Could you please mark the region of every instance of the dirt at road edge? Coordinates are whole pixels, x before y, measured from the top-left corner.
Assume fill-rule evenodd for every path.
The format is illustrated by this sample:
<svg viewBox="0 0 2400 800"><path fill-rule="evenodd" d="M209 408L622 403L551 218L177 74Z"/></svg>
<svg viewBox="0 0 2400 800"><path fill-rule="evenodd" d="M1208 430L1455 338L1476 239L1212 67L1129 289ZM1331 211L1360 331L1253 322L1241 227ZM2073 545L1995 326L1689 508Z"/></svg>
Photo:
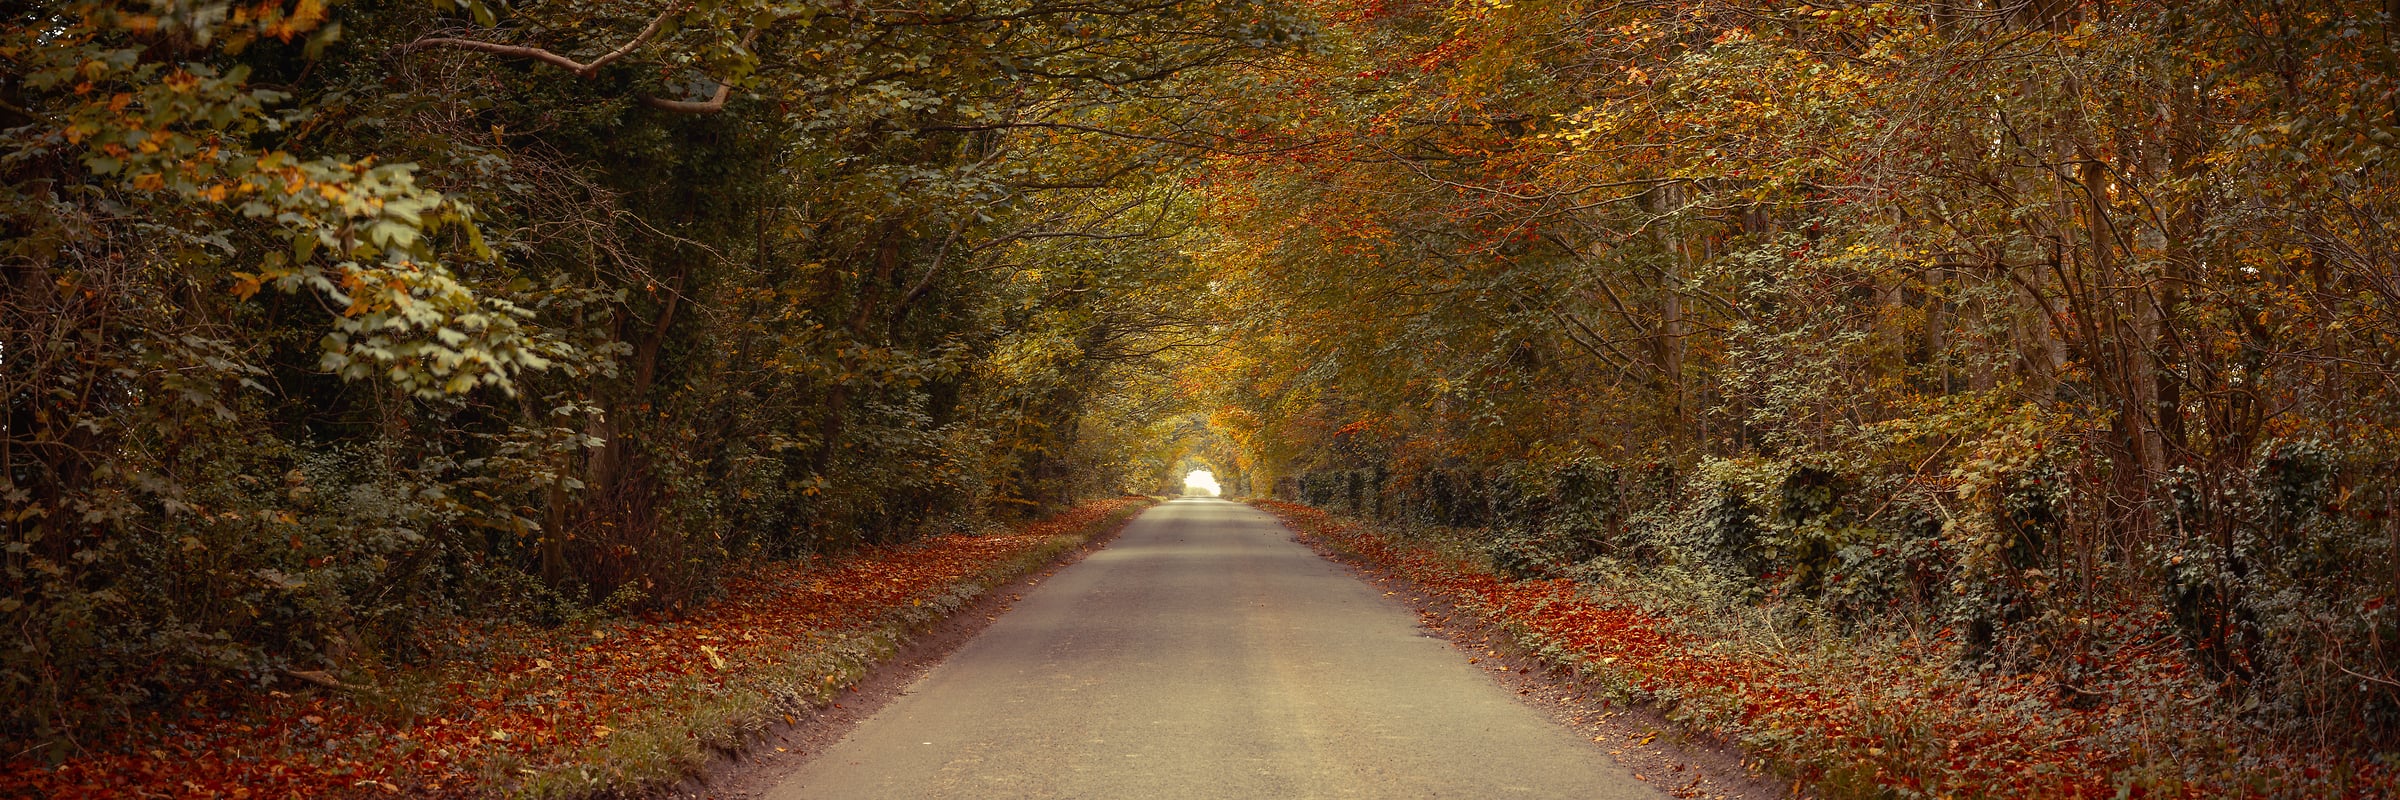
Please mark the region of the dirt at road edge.
<svg viewBox="0 0 2400 800"><path fill-rule="evenodd" d="M796 716L794 723L778 723L747 742L744 750L720 753L695 776L650 796L675 800L757 800L871 716L1010 609L1023 592L1115 540L1140 514L1134 514L1022 577L989 590L963 608L911 638L889 658L869 669L861 679L842 690L840 700Z"/></svg>
<svg viewBox="0 0 2400 800"><path fill-rule="evenodd" d="M1348 570L1418 616L1421 629L1448 642L1492 681L1512 691L1525 704L1579 735L1596 750L1672 797L1715 800L1812 800L1813 794L1751 769L1737 747L1729 743L1694 736L1650 707L1610 701L1606 692L1573 670L1524 647L1506 625L1455 604L1411 579L1294 532L1293 539Z"/></svg>

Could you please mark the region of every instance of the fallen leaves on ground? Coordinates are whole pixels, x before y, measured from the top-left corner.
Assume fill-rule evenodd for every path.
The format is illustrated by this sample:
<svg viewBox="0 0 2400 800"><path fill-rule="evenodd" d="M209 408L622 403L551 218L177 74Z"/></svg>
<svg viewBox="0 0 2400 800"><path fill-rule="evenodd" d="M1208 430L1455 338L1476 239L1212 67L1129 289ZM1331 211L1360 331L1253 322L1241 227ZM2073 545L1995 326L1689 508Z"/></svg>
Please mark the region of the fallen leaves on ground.
<svg viewBox="0 0 2400 800"><path fill-rule="evenodd" d="M1850 658L1833 664L1785 651L1711 639L1567 579L1509 582L1483 568L1403 543L1303 504L1256 500L1301 535L1360 559L1371 569L1397 575L1464 608L1531 634L1548 652L1661 707L1687 725L1778 761L1830 795L2041 798L2400 797L2400 774L2387 765L2350 763L2330 754L2262 748L2234 737L2195 749L2216 722L2191 711L2205 700L2183 694L2185 668L2164 650L2147 653L2135 673L2162 676L2153 702L2113 704L2085 711L2061 704L2055 683L2037 676L1980 674L1943 669L1956 659L1937 645L1928 645L1913 664Z"/></svg>
<svg viewBox="0 0 2400 800"><path fill-rule="evenodd" d="M873 628L897 612L957 601L975 583L1004 578L991 572L1068 537L1080 541L1149 501L1132 497L1091 502L995 536L952 535L835 558L771 564L729 582L723 598L687 614L548 629L522 625L473 626L463 623L445 634L491 654L481 663L422 677L412 708L395 713L392 699L319 690L258 692L233 689L186 699L179 713L137 721L112 742L84 742L85 752L56 767L22 757L0 766L0 797L88 797L278 798L471 796L487 794L504 782L588 757L635 720L706 697L788 681L794 664L819 656L844 633Z"/></svg>

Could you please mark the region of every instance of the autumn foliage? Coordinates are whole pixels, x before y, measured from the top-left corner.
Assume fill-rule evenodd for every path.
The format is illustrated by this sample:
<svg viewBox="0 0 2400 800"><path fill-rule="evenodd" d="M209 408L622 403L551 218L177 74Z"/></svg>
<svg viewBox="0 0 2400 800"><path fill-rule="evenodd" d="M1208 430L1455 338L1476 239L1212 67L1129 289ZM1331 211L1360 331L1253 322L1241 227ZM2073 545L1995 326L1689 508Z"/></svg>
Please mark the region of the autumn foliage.
<svg viewBox="0 0 2400 800"><path fill-rule="evenodd" d="M2201 734L2326 754L2321 772L2352 775L2395 758L2400 712L2400 295L2390 267L2400 249L2400 89L2390 68L2400 9L2384 2L1912 2L1539 0L1534 2L1311 3L1324 23L1306 65L1265 71L1277 108L1310 134L1288 151L1219 159L1203 177L1235 336L1203 370L1217 397L1214 417L1258 491L1395 525L1462 529L1493 568L1515 577L1573 577L1594 591L1639 590L1776 622L1803 649L1954 640L1931 666L2044 684L2083 719L2158 712ZM2150 697L2164 663L2177 665L2172 702ZM2294 793L2340 794L2332 780L2292 783Z"/></svg>
<svg viewBox="0 0 2400 800"><path fill-rule="evenodd" d="M419 0L63 0L0 4L0 624L0 736L63 760L136 718L169 718L196 693L314 692L306 674L348 685L450 659L445 627L538 625L700 606L758 564L938 538L1165 482L1175 454L1155 446L1175 421L1165 355L1200 339L1207 319L1183 302L1199 271L1174 240L1193 200L1175 174L1209 143L1222 66L1291 47L1289 15L1243 2L1038 2L997 17L950 0L877 7L850 3Z"/></svg>
<svg viewBox="0 0 2400 800"><path fill-rule="evenodd" d="M61 0L0 8L0 734L62 764L123 738L124 774L183 756L136 731L177 724L232 737L209 716L258 696L288 724L253 728L324 748L325 766L261 765L408 788L453 787L525 742L449 724L482 718L389 678L466 662L542 676L608 639L511 655L455 628L507 630L512 643L709 606L775 563L937 540L1091 497L1170 487L1184 468L1209 466L1229 488L1460 535L1500 574L1643 595L1657 618L1767 617L1801 649L1926 644L1926 669L1979 676L1953 693L1878 699L1923 725L1801 704L1828 723L1808 734L1773 701L1710 713L1829 743L1883 737L1809 773L1902 792L1978 785L2070 792L2094 788L2032 767L2077 752L2137 775L2142 792L2249 791L2246 775L2336 794L2400 753L2400 45L2400 7L2387 0L1442 0L907 0L541 1ZM331 686L378 686L381 718L433 719L441 743L390 745L382 728L331 734ZM605 712L462 681L459 691L563 727ZM698 683L749 641L690 639L655 681ZM1815 685L1764 660L1682 665L1744 685ZM358 767L341 754L402 746L494 758ZM1996 728L1952 728L1943 706L2037 709ZM2217 744L2161 745L2126 719L2156 713ZM2004 741L2039 726L2089 723L2022 751ZM2287 756L2323 751L2315 776Z"/></svg>

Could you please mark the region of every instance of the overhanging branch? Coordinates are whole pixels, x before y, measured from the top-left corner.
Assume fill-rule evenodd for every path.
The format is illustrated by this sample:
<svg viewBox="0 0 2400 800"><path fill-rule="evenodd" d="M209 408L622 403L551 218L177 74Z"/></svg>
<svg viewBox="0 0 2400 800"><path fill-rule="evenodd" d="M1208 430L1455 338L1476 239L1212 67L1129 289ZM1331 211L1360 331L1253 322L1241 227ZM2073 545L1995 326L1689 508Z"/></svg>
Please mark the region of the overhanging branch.
<svg viewBox="0 0 2400 800"><path fill-rule="evenodd" d="M732 87L729 82L721 82L708 100L700 101L672 100L649 96L641 97L644 104L656 109L675 113L706 114L721 111L729 98ZM743 51L748 51L761 29L753 26L743 37L739 45Z"/></svg>
<svg viewBox="0 0 2400 800"><path fill-rule="evenodd" d="M602 67L626 56L645 44L660 30L667 19L683 9L678 5L670 8L651 20L636 36L619 47L587 63L578 62L571 58L544 48L449 37L422 38L399 47L398 51L404 53L437 48L467 50L505 56L533 59L569 70L582 77L590 77Z"/></svg>

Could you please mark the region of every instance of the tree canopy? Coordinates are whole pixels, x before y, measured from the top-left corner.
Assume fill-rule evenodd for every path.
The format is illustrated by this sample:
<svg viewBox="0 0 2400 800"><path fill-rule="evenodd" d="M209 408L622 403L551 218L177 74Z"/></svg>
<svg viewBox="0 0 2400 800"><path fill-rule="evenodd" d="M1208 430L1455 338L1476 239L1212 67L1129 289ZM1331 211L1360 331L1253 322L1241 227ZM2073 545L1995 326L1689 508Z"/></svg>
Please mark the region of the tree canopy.
<svg viewBox="0 0 2400 800"><path fill-rule="evenodd" d="M1561 2L1359 3L1325 7L1306 69L1270 74L1274 97L1311 137L1303 152L1221 158L1208 174L1215 245L1204 255L1230 285L1232 344L1212 363L1220 424L1261 486L1339 509L1493 529L1496 564L1599 559L1638 571L1721 575L1732 597L1789 599L1847 625L1913 620L1964 640L1966 656L2084 690L2138 634L2101 634L2094 621L2131 608L2161 615L2131 629L2174 636L2278 733L2367 744L2399 725L2397 439L2396 146L2400 127L2391 3Z"/></svg>
<svg viewBox="0 0 2400 800"><path fill-rule="evenodd" d="M229 675L264 683L291 669L365 670L427 657L413 631L430 617L672 608L716 592L727 565L908 539L1104 492L1166 484L1153 442L1176 423L1166 363L1214 336L1193 303L1205 277L1181 245L1199 200L1181 172L1212 154L1244 151L1235 70L1290 50L1308 24L1288 9L1258 2L943 2L903 4L724 2L89 2L14 6L0 36L6 288L0 295L1 377L9 643L0 659L12 729L56 741L119 710Z"/></svg>
<svg viewBox="0 0 2400 800"><path fill-rule="evenodd" d="M1285 494L1367 515L1476 528L1636 569L1707 571L1733 599L1798 598L1840 624L1893 615L1956 634L1980 663L2085 685L2101 609L2141 608L2276 734L2367 746L2400 731L2400 183L2400 6L2389 2L1327 0L578 0L331 3L320 0L67 0L0 11L0 482L2 685L12 734L50 743L196 684L440 660L412 631L429 618L671 610L714 594L734 567L960 530L1099 493L1173 490L1200 465L1235 493Z"/></svg>

